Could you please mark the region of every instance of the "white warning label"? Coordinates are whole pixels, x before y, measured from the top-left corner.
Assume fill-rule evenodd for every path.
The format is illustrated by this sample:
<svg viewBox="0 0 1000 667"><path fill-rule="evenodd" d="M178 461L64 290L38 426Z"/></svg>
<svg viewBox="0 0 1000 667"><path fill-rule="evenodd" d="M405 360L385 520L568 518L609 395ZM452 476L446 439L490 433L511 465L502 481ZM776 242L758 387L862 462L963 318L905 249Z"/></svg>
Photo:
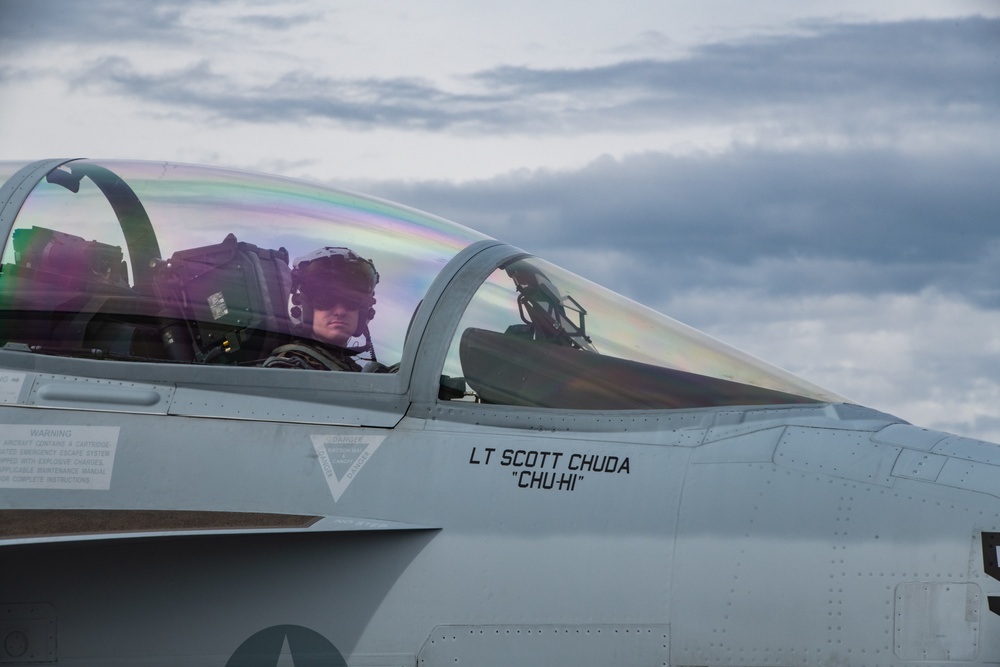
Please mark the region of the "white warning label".
<svg viewBox="0 0 1000 667"><path fill-rule="evenodd" d="M339 500L345 490L386 437L382 435L312 435L311 438L320 464L335 502Z"/></svg>
<svg viewBox="0 0 1000 667"><path fill-rule="evenodd" d="M10 404L18 402L21 390L23 386L26 375L24 373L12 372L0 372L0 404Z"/></svg>
<svg viewBox="0 0 1000 667"><path fill-rule="evenodd" d="M120 428L97 426L46 426L9 424L0 428L0 488L70 489L87 490L108 490L111 484L112 472Z"/></svg>
<svg viewBox="0 0 1000 667"><path fill-rule="evenodd" d="M210 295L207 300L214 320L218 320L226 316L229 312L222 292L217 292L217 293Z"/></svg>

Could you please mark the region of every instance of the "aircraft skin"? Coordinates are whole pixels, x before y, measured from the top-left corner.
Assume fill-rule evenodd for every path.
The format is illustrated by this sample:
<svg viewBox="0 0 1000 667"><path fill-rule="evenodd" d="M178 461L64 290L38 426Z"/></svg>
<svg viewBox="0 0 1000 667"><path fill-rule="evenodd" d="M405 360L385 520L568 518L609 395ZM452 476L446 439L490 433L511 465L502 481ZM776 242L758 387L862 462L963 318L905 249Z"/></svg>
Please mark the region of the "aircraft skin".
<svg viewBox="0 0 1000 667"><path fill-rule="evenodd" d="M42 275L11 244L12 233L46 219L53 229L90 241L83 217L42 198L74 197L59 178L92 179L107 193L129 182L160 236L152 192L158 177L129 179L129 163L53 160L8 167L0 201L0 227L7 242L0 287L0 485L0 665L356 665L360 666L529 665L983 665L1000 663L1000 449L995 445L917 427L802 383L754 385L632 358L619 364L600 335L602 291L570 293L587 312L574 321L556 307L549 342L541 342L539 310L521 317L535 338L462 327L499 271L519 280L541 267L559 288L578 283L511 246L470 233L450 257L426 256L435 270L398 316L393 372L353 373L267 368L251 363L217 363L236 352L208 352L209 329L203 327L193 362L61 347L54 334L39 344L36 324L61 313L43 298L34 310L21 299ZM113 298L91 291L50 328L85 341ZM418 213L354 195L337 195L338 215L383 215L396 223ZM370 253L381 274L373 333L406 283L374 249ZM124 233L132 266L121 296L164 274L143 272L138 258L155 246ZM178 181L164 201L185 201L176 220L195 215L190 181ZM108 218L136 232L134 199L125 195ZM467 385L461 398L442 377L459 357ZM561 371L563 363L587 363L599 382ZM368 229L342 223L352 249L364 244ZM267 208L242 188L245 216ZM560 386L543 397L537 370ZM145 164L135 171L172 173L173 165ZM627 397L629 384L649 382L639 398ZM127 325L134 344L147 324ZM397 256L421 244L408 235Z"/></svg>

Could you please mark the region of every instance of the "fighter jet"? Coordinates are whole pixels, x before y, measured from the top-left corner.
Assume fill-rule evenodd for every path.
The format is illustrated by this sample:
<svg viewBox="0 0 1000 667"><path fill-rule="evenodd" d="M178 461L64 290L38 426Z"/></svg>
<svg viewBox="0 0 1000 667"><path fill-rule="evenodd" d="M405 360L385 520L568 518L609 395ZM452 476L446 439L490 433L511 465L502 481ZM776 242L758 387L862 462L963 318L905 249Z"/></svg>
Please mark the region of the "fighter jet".
<svg viewBox="0 0 1000 667"><path fill-rule="evenodd" d="M74 159L0 164L0 231L5 242L0 275L0 663L15 665L384 666L533 665L672 666L986 665L1000 663L1000 447L920 428L809 383L506 243L406 206L297 180L173 163Z"/></svg>

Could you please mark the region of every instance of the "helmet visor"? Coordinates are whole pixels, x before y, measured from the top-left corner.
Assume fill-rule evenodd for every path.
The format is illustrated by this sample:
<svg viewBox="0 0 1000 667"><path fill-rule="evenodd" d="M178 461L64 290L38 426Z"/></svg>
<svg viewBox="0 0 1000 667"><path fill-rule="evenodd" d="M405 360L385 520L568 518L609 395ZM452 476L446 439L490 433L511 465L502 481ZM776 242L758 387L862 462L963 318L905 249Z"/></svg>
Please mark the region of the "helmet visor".
<svg viewBox="0 0 1000 667"><path fill-rule="evenodd" d="M333 287L329 288L309 291L308 297L314 309L327 311L332 310L338 305L342 305L349 311L361 310L372 305L373 300L369 295L352 290Z"/></svg>

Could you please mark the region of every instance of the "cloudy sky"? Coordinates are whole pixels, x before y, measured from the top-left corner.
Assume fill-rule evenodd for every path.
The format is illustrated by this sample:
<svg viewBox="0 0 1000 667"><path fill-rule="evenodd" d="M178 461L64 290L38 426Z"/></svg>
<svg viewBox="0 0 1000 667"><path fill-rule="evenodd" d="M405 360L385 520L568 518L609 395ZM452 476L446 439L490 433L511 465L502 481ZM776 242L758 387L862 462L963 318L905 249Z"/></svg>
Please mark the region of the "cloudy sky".
<svg viewBox="0 0 1000 667"><path fill-rule="evenodd" d="M451 218L547 258L832 390L920 425L1000 441L1000 1L814 0L602 0L548 1L233 0L210 3L181 0L0 0L0 160L51 157L118 157L205 163L285 174L378 194Z"/></svg>

